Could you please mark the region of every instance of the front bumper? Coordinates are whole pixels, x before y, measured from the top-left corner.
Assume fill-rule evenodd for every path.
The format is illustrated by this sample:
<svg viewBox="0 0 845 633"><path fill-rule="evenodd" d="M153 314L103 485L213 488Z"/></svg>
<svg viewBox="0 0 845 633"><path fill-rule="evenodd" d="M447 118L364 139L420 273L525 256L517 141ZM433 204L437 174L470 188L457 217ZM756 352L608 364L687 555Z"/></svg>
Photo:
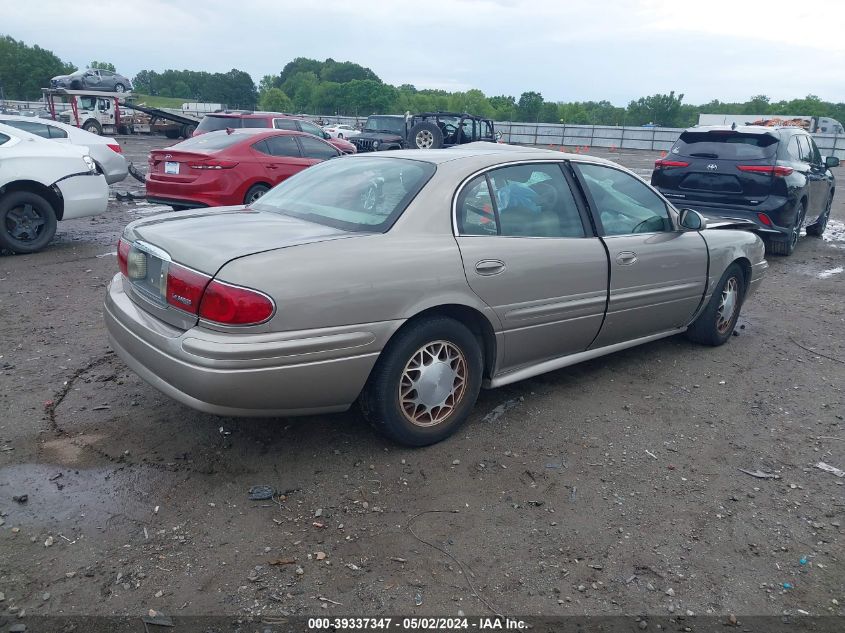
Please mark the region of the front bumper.
<svg viewBox="0 0 845 633"><path fill-rule="evenodd" d="M105 178L102 174L93 174L82 174L68 177L56 182L55 186L59 191L63 199L63 210L62 219L69 219L100 214L105 212L108 204L108 185Z"/></svg>
<svg viewBox="0 0 845 633"><path fill-rule="evenodd" d="M365 331L371 326L317 331L285 332L258 335L217 332L198 326L184 331L166 324L132 302L124 291L122 275L118 274L111 280L105 300L104 317L111 346L130 368L151 385L170 397L194 409L218 415L254 417L272 417L345 411L359 396L380 353L375 347L385 334L374 330L394 325L374 324L373 332Z"/></svg>

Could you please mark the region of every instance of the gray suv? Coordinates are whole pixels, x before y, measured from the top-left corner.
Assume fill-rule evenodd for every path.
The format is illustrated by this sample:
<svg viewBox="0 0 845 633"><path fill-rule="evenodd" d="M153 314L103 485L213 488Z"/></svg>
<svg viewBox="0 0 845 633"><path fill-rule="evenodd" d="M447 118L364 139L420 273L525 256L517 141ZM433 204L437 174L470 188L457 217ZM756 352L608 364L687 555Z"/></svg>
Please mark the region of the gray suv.
<svg viewBox="0 0 845 633"><path fill-rule="evenodd" d="M86 69L77 71L69 75L56 76L51 79L51 87L75 90L83 90L88 89L100 91L123 93L133 90L132 82L126 77L115 72L99 69Z"/></svg>

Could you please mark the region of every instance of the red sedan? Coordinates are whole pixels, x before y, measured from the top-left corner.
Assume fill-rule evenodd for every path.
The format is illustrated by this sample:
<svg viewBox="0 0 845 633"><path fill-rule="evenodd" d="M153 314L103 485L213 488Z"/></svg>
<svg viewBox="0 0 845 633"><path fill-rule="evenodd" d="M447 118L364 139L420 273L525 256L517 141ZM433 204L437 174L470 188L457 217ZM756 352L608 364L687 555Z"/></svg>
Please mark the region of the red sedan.
<svg viewBox="0 0 845 633"><path fill-rule="evenodd" d="M146 180L146 198L149 202L169 205L178 210L187 208L249 204L287 178L312 165L327 159L341 156L342 152L330 144L309 134L292 131L268 129L231 129L207 133L186 140L171 147L150 152Z"/></svg>

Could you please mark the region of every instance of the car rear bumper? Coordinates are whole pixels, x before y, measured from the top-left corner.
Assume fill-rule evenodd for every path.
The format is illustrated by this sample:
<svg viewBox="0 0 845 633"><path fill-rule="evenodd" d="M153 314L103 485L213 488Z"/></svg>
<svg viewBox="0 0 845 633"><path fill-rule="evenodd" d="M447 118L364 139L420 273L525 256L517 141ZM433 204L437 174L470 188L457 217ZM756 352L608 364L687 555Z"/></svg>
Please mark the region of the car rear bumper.
<svg viewBox="0 0 845 633"><path fill-rule="evenodd" d="M102 174L91 174L74 175L54 183L63 197L63 210L62 219L69 219L100 214L105 212L108 204L108 185L105 178Z"/></svg>
<svg viewBox="0 0 845 633"><path fill-rule="evenodd" d="M168 205L170 206L192 208L203 208L215 205L194 200L189 200L174 198L168 198L156 196L146 196L146 201L152 204Z"/></svg>
<svg viewBox="0 0 845 633"><path fill-rule="evenodd" d="M130 368L151 385L172 398L194 409L218 415L257 417L272 417L345 411L357 399L379 355L378 349L387 331L395 329L394 324L373 324L373 332L365 331L371 326L361 326L344 330L288 332L242 335L212 331L198 326L185 331L172 327L138 307L124 292L122 275L118 274L111 280L105 300L104 317L111 346Z"/></svg>
<svg viewBox="0 0 845 633"><path fill-rule="evenodd" d="M794 220L794 212L787 209L787 202L785 198L770 196L764 203L752 207L693 201L685 201L669 198L677 208L690 208L700 212L706 217L730 220L740 220L744 222L752 222L754 226L753 230L763 235L773 236L787 234L791 231L790 225ZM767 224L761 219L759 214L765 214L773 224Z"/></svg>

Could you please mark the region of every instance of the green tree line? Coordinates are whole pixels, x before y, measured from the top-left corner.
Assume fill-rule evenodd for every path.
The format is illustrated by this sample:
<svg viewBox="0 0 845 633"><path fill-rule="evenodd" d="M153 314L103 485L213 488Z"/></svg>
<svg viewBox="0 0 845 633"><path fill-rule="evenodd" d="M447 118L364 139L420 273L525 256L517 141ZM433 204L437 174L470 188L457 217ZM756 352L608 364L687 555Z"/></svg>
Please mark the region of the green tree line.
<svg viewBox="0 0 845 633"><path fill-rule="evenodd" d="M539 91L525 91L517 97L509 95L488 96L478 89L452 92L432 89L418 89L409 83L396 86L385 83L371 69L349 61L321 60L299 57L286 64L278 74L263 77L257 87L248 73L237 68L225 73L170 69L162 72L144 69L133 78L137 93L225 104L234 108L260 108L264 110L321 115L365 116L375 113L396 113L444 110L469 112L501 121L641 126L649 123L672 127L685 127L695 124L700 113L830 116L845 122L845 103L826 102L814 95L790 100L772 101L766 95L757 95L744 102L723 102L715 100L699 105L684 103L684 94L656 94L633 100L623 107L606 101L547 101ZM47 50L0 35L0 88L7 99L37 100L52 76L72 72L75 68ZM94 61L91 66L114 69L111 63Z"/></svg>

